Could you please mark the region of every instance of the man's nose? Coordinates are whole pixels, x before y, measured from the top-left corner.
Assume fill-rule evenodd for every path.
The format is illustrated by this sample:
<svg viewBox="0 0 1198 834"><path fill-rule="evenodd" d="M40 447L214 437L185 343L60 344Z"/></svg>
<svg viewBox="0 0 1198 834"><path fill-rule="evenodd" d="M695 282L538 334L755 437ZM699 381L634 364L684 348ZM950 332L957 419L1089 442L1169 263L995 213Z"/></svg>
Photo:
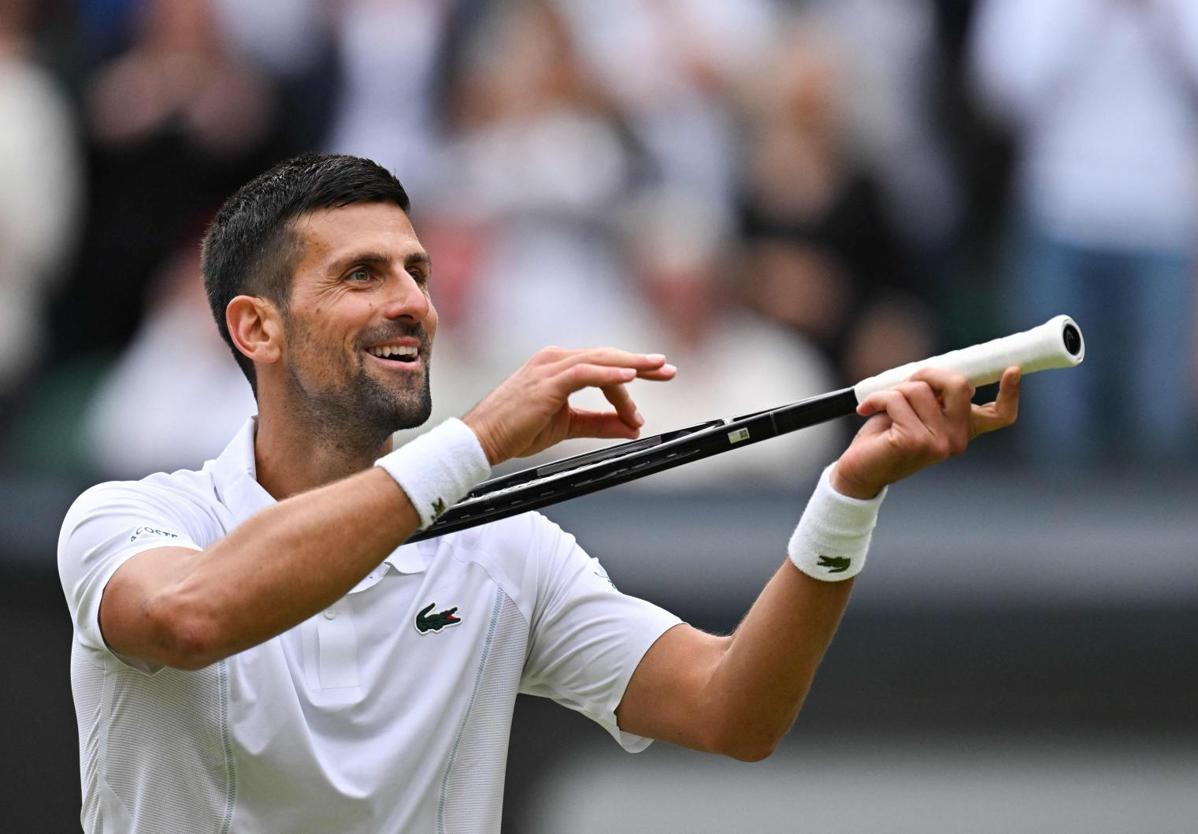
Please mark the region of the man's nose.
<svg viewBox="0 0 1198 834"><path fill-rule="evenodd" d="M388 291L384 311L385 318L394 319L407 317L422 321L429 313L430 302L426 289L412 276L405 272L395 280L388 283Z"/></svg>

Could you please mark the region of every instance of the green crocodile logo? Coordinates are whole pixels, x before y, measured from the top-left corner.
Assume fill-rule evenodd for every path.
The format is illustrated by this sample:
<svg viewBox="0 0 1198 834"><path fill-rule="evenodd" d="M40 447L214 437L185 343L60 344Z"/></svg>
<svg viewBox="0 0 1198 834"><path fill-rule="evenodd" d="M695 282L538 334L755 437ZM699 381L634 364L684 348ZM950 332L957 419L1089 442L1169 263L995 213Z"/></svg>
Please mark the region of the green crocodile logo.
<svg viewBox="0 0 1198 834"><path fill-rule="evenodd" d="M446 511L446 505L444 499L439 496L432 504L432 508L434 517L439 517Z"/></svg>
<svg viewBox="0 0 1198 834"><path fill-rule="evenodd" d="M848 557L832 557L820 555L817 563L818 567L827 568L829 573L844 573L850 566L852 560Z"/></svg>
<svg viewBox="0 0 1198 834"><path fill-rule="evenodd" d="M415 627L419 633L438 632L447 627L461 623L461 618L455 616L458 609L456 606L436 613L431 613L436 606L435 602L431 603L416 614L415 621Z"/></svg>

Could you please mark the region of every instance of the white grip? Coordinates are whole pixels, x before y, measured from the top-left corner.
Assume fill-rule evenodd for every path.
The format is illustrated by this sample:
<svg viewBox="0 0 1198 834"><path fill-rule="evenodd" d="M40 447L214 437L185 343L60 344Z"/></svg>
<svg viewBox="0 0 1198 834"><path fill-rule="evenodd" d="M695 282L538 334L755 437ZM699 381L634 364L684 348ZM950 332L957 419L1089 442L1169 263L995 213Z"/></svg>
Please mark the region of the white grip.
<svg viewBox="0 0 1198 834"><path fill-rule="evenodd" d="M950 370L966 376L974 386L980 386L997 382L1007 367L1018 365L1025 374L1042 370L1073 367L1084 359L1085 350L1080 328L1067 315L1058 315L1044 324L1029 330L898 367L861 381L853 388L859 403L874 392L892 387L904 381L920 369L931 367Z"/></svg>

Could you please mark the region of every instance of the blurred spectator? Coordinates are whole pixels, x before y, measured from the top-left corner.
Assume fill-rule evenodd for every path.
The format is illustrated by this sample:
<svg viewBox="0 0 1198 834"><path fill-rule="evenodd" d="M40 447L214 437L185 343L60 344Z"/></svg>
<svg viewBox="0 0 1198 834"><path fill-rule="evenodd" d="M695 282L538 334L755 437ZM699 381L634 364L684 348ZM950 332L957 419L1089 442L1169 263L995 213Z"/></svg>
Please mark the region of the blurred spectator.
<svg viewBox="0 0 1198 834"><path fill-rule="evenodd" d="M842 93L843 60L830 43L799 27L779 44L748 101L753 117L741 209L745 246L746 299L760 312L788 326L819 345L833 363L842 382L850 383L892 366L928 355L935 343L931 313L918 296L909 257L881 207L876 180L864 161L854 155L846 131Z"/></svg>
<svg viewBox="0 0 1198 834"><path fill-rule="evenodd" d="M741 416L826 391L832 386L832 371L816 349L798 335L762 319L739 304L734 285L744 277L724 269L735 253L731 238L732 218L710 203L687 192L651 188L620 210L619 223L625 255L634 281L635 301L644 308L630 342L640 349L662 352L679 368L678 378L668 383L634 382L631 391L645 422L643 437L720 418ZM841 437L835 425L824 425L637 481L638 488L684 489L748 484L788 488L809 477L835 456ZM610 445L613 441L577 440L563 442L545 453L519 463L520 468ZM575 406L598 410L611 408L600 392L588 389L572 397ZM476 379L475 400L485 391L486 380ZM441 356L437 356L438 375L446 373ZM434 407L439 396L434 386Z"/></svg>
<svg viewBox="0 0 1198 834"><path fill-rule="evenodd" d="M341 80L333 33L336 16L348 2L329 3L324 0L212 0L222 35L229 51L272 79L278 101L276 108L277 127L288 155L325 146L337 102Z"/></svg>
<svg viewBox="0 0 1198 834"><path fill-rule="evenodd" d="M51 290L58 285L66 253L73 243L79 199L79 163L75 140L75 129L66 98L45 70L33 60L33 46L28 29L33 6L29 0L0 0L0 245L0 414L8 411L8 403L50 343L46 336L46 309Z"/></svg>
<svg viewBox="0 0 1198 834"><path fill-rule="evenodd" d="M330 14L329 7L321 0L256 0L252 4L239 0L212 0L219 23L229 45L264 69L277 76L297 76L303 74L321 53Z"/></svg>
<svg viewBox="0 0 1198 834"><path fill-rule="evenodd" d="M473 240L469 292L459 294L457 320L445 324L480 361L507 373L548 343L575 346L604 343L626 344L628 337L643 331L635 325L637 306L630 300L627 278L615 247L614 212L635 180L636 158L624 140L615 109L579 60L575 45L554 3L543 0L526 0L496 7L469 47L461 83L452 93L455 132L447 149L442 189L416 213L422 217L422 235Z"/></svg>
<svg viewBox="0 0 1198 834"><path fill-rule="evenodd" d="M1194 319L1195 229L1198 218L1198 129L1198 5L1186 0L995 0L983 5L975 26L974 59L980 92L996 114L1007 120L1020 145L1017 239L1010 283L1010 316L1017 327L1032 325L1062 311L1075 316L1084 329L1091 346L1083 370L1034 385L1022 408L1028 427L1019 433L1037 460L1074 462L1120 454L1164 462L1193 450L1192 336Z"/></svg>
<svg viewBox="0 0 1198 834"><path fill-rule="evenodd" d="M438 148L441 141L442 74L451 23L462 0L343 0L338 7L335 30L337 57L342 78L327 147L332 151L369 157L398 174L417 205L440 181Z"/></svg>
<svg viewBox="0 0 1198 834"><path fill-rule="evenodd" d="M144 0L73 0L80 31L80 39L87 55L92 61L110 58L127 46L137 10Z"/></svg>
<svg viewBox="0 0 1198 834"><path fill-rule="evenodd" d="M692 194L659 190L643 194L623 216L629 254L643 299L654 319L643 343L664 354L679 368L678 378L668 384L638 383L632 390L646 423L642 434L655 434L720 417L737 417L827 391L833 387L832 370L816 349L800 336L764 320L738 304L736 286L747 278L740 270L728 268L735 256L731 238L732 218ZM670 488L752 483L790 488L832 460L842 439L836 426L826 424L655 476L643 484Z"/></svg>
<svg viewBox="0 0 1198 834"><path fill-rule="evenodd" d="M90 465L102 476L140 478L147 472L196 467L219 453L248 417L257 411L250 387L214 326L201 278L199 241L192 239L174 253L154 282L145 320L129 347L103 379L84 417L84 430ZM179 373L180 363L186 361L186 373Z"/></svg>
<svg viewBox="0 0 1198 834"><path fill-rule="evenodd" d="M609 0L600 4L586 0L556 0L578 44L580 56L625 115L629 129L647 156L643 178L675 188L683 188L705 200L729 205L735 197L738 172L736 162L739 127L734 107L735 93L753 71L772 42L780 14L774 0Z"/></svg>
<svg viewBox="0 0 1198 834"><path fill-rule="evenodd" d="M173 245L235 187L263 168L275 154L273 97L265 81L229 56L217 28L209 0L147 0L140 6L135 40L128 50L98 69L85 100L90 155L88 223L70 293L57 307L55 346L65 357L118 350L128 341L140 321L146 284Z"/></svg>
<svg viewBox="0 0 1198 834"><path fill-rule="evenodd" d="M813 13L845 55L845 110L853 129L851 142L860 148L879 181L883 205L889 220L912 250L926 255L919 265L927 266L941 256L960 220L961 196L950 174L945 145L934 121L934 104L939 91L940 57L936 36L936 19L932 0L816 0Z"/></svg>

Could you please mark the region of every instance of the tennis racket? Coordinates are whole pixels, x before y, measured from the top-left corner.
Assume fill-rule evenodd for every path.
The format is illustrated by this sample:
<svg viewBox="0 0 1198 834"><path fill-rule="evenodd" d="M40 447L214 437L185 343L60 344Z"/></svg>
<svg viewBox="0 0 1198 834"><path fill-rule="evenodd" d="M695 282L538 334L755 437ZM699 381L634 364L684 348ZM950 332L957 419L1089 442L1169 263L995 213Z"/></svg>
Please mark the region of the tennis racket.
<svg viewBox="0 0 1198 834"><path fill-rule="evenodd" d="M704 458L752 445L764 440L855 413L858 404L874 392L896 386L924 367L935 367L959 372L977 387L997 382L1006 368L1017 365L1025 373L1076 366L1084 359L1085 347L1080 329L1068 316L1060 315L1033 329L891 369L849 387L782 406L731 419L719 419L544 464L483 482L428 528L409 537L409 543L484 524L621 484Z"/></svg>

